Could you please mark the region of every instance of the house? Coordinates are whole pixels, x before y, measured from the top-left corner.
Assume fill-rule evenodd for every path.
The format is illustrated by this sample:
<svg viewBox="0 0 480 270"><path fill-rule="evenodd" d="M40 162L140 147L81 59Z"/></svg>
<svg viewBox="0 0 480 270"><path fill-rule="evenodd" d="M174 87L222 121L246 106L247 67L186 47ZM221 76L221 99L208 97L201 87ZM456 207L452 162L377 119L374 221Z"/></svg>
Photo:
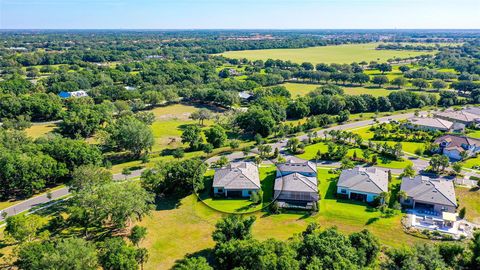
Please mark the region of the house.
<svg viewBox="0 0 480 270"><path fill-rule="evenodd" d="M435 116L441 119L442 119L463 124L467 126L480 126L480 116L478 115L465 110L456 111L452 110L449 110L435 114Z"/></svg>
<svg viewBox="0 0 480 270"><path fill-rule="evenodd" d="M277 167L276 177L274 187L274 197L281 207L310 208L319 198L318 192L317 171L316 166L309 161L301 162L295 162L290 160L283 164L279 164Z"/></svg>
<svg viewBox="0 0 480 270"><path fill-rule="evenodd" d="M258 192L261 188L258 168L253 162L240 162L232 165L232 163L225 167L216 170L214 175L213 186L214 195L227 197L249 197L253 191Z"/></svg>
<svg viewBox="0 0 480 270"><path fill-rule="evenodd" d="M58 94L59 97L64 98L74 98L83 97L87 97L88 95L86 91L80 90L81 91L65 92L63 91Z"/></svg>
<svg viewBox="0 0 480 270"><path fill-rule="evenodd" d="M444 179L434 179L424 176L418 175L413 178L409 177L403 177L400 190L405 192L408 198L401 198L400 201L403 206L419 210L437 213L439 214L443 212L455 213L456 211L457 205L453 181L449 181Z"/></svg>
<svg viewBox="0 0 480 270"><path fill-rule="evenodd" d="M466 108L462 111L468 112L468 113L476 115L480 117L480 107L470 107Z"/></svg>
<svg viewBox="0 0 480 270"><path fill-rule="evenodd" d="M417 130L429 131L456 132L463 132L465 128L465 125L460 123L455 123L444 119L433 117L415 117L409 119L406 125L407 128Z"/></svg>
<svg viewBox="0 0 480 270"><path fill-rule="evenodd" d="M388 172L372 167L355 167L355 168L342 171L337 184L337 195L340 197L372 203L382 192L388 192Z"/></svg>
<svg viewBox="0 0 480 270"><path fill-rule="evenodd" d="M242 101L248 101L252 99L253 98L253 94L249 93L251 92L245 91L243 91L238 93L239 96Z"/></svg>
<svg viewBox="0 0 480 270"><path fill-rule="evenodd" d="M132 91L136 89L135 87L129 86L125 86L125 89L128 91Z"/></svg>
<svg viewBox="0 0 480 270"><path fill-rule="evenodd" d="M465 152L465 157L470 157L475 155L475 154L480 152L480 140L464 136L454 135L444 135L444 136L437 138L434 143L438 145L440 153L444 154L452 160L462 160L462 153Z"/></svg>

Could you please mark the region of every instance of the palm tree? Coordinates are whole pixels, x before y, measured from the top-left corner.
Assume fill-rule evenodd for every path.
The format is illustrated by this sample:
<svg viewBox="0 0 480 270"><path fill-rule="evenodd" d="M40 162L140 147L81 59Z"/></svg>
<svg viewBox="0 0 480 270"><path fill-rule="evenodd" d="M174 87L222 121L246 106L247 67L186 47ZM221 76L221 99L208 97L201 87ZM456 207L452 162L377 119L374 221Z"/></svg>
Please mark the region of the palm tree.
<svg viewBox="0 0 480 270"><path fill-rule="evenodd" d="M388 200L389 202L390 194L387 192L381 192L379 195L380 200L382 205L385 205Z"/></svg>
<svg viewBox="0 0 480 270"><path fill-rule="evenodd" d="M403 190L400 190L397 194L398 201L399 200L403 199L404 200L408 198L408 197L407 193Z"/></svg>

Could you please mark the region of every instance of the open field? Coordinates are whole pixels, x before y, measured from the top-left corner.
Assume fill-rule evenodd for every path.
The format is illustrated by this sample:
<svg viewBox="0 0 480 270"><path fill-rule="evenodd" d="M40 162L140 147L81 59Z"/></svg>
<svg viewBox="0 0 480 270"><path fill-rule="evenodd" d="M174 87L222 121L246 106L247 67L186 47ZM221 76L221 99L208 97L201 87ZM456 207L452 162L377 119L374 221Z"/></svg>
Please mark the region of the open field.
<svg viewBox="0 0 480 270"><path fill-rule="evenodd" d="M199 196L205 204L213 209L223 212L228 213L251 213L262 209L266 207L271 203L273 195L273 191L272 193L275 177L276 167L272 165L267 166L259 168L260 179L263 193L263 204L254 205L248 198L233 198L235 199L228 198L224 198L214 199L209 196L213 179L214 170L209 170L206 175L208 177L206 183L207 190ZM205 198L201 197L205 196Z"/></svg>
<svg viewBox="0 0 480 270"><path fill-rule="evenodd" d="M34 124L29 128L25 130L27 136L34 138L37 138L47 134L51 132L57 127L56 124Z"/></svg>
<svg viewBox="0 0 480 270"><path fill-rule="evenodd" d="M296 63L309 62L316 64L319 63L340 63L338 64L366 61L373 61L384 62L391 58L398 57L402 58L413 57L425 54L431 54L434 52L401 51L391 50L375 50L379 43L370 43L366 44L351 44L295 49L277 49L259 50L231 51L222 53L223 56L231 58L246 58L250 60L263 60L274 59L289 60Z"/></svg>
<svg viewBox="0 0 480 270"><path fill-rule="evenodd" d="M397 90L392 90L381 88L377 88L355 87L342 87L345 94L352 95L370 94L376 97L383 96L388 96L392 92ZM298 96L305 96L316 88L321 87L321 85L315 84L290 83L284 83L283 86L285 86L290 92L294 98Z"/></svg>
<svg viewBox="0 0 480 270"><path fill-rule="evenodd" d="M367 228L381 239L382 243L389 246L411 245L425 240L410 236L402 232L400 220L401 215L386 219L380 217L380 212L372 212L366 205L337 200L333 195L335 184L332 180L336 175L330 174L326 169L319 169L320 190L322 199L320 202L319 213L313 216L307 215L301 212L286 213L278 215L267 215L263 212L256 213L257 220L253 227L253 234L256 239L264 240L270 238L285 240L297 233L303 231L310 222L316 221L324 228L336 226L345 233L355 232ZM142 221L141 225L148 228L148 235L141 245L149 249L150 253L156 255L150 257L144 269L170 269L176 260L180 259L187 254L207 252L215 246L211 236L215 223L223 215L206 206L192 195L178 201L166 200L159 202L156 210Z"/></svg>
<svg viewBox="0 0 480 270"><path fill-rule="evenodd" d="M296 156L306 160L315 160L316 153L320 150L321 153L325 153L328 152L328 146L324 143L319 143L311 145L305 147L305 152L302 154ZM378 158L378 162L376 166L395 169L404 169L407 165L411 165L412 163L411 161L406 159L399 161L393 160L379 156ZM354 148L349 150L347 154L348 157L352 157L356 151L357 157L362 157L362 150L358 148Z"/></svg>

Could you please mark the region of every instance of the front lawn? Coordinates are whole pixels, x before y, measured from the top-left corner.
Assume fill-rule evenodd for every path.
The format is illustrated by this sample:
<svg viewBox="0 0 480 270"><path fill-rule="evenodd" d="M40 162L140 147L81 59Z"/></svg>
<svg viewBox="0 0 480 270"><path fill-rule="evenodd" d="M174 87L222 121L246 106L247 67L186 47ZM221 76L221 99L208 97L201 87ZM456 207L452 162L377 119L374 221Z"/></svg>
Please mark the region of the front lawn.
<svg viewBox="0 0 480 270"><path fill-rule="evenodd" d="M272 165L264 167L259 167L260 178L263 194L263 203L258 205L254 204L247 198L211 198L211 188L213 180L214 170L207 171L205 179L205 189L199 196L203 203L216 210L226 213L249 213L257 211L267 206L271 203L273 195L273 188L275 177L276 167Z"/></svg>

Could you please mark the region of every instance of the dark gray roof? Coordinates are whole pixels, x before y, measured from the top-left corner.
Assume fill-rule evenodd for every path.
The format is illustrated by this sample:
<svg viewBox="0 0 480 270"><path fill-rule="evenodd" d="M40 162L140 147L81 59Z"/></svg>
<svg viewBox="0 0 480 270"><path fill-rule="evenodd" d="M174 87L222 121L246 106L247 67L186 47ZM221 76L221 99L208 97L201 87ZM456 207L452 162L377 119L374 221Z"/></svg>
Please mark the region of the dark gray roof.
<svg viewBox="0 0 480 270"><path fill-rule="evenodd" d="M388 192L388 172L372 167L356 167L353 169L343 170L340 176L338 181L337 186L346 188L362 192L378 194L382 192Z"/></svg>
<svg viewBox="0 0 480 270"><path fill-rule="evenodd" d="M313 163L309 161L301 162L296 162L292 160L290 160L285 163L281 164L280 163L277 167L278 170L282 172L296 172L303 173L301 172L308 173L316 173L317 171L316 167Z"/></svg>
<svg viewBox="0 0 480 270"><path fill-rule="evenodd" d="M299 173L294 173L276 178L274 190L277 191L286 191L307 192L318 192L318 185L316 177L308 177L304 176Z"/></svg>
<svg viewBox="0 0 480 270"><path fill-rule="evenodd" d="M402 179L401 190L405 191L410 198L424 202L435 204L440 204L444 205L457 206L455 193L454 186L452 181L448 181L444 179L434 179L424 176L419 175L412 178L406 177Z"/></svg>
<svg viewBox="0 0 480 270"><path fill-rule="evenodd" d="M227 189L258 189L261 187L260 183L259 174L257 166L253 163L249 162L242 162L234 164L230 164L226 167L218 169L215 172L213 184L213 187L219 187Z"/></svg>

